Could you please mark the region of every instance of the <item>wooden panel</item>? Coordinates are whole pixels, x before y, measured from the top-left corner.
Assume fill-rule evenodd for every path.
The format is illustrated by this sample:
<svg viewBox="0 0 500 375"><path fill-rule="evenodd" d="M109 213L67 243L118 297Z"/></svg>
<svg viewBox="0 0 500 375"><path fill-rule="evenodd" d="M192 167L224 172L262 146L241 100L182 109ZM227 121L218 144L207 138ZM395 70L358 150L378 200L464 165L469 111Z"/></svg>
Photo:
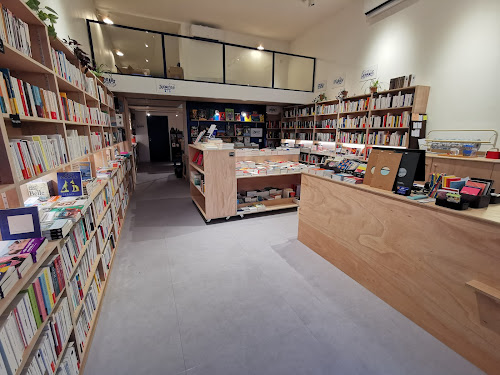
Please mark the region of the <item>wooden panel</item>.
<svg viewBox="0 0 500 375"><path fill-rule="evenodd" d="M478 162L461 159L445 159L433 158L433 163L431 169L432 173L445 173L449 175L455 175L459 177L472 177L490 179L492 175L494 164L486 162Z"/></svg>
<svg viewBox="0 0 500 375"><path fill-rule="evenodd" d="M491 179L495 181L494 186L496 189L497 193L499 193L500 191L500 164L494 164L492 172Z"/></svg>
<svg viewBox="0 0 500 375"><path fill-rule="evenodd" d="M430 91L430 87L428 86L416 86L415 90L415 94L413 106L413 112L416 113L421 114L425 114L427 111L427 105Z"/></svg>
<svg viewBox="0 0 500 375"><path fill-rule="evenodd" d="M290 187L293 185L297 185L301 183L301 174L294 174L288 175L274 175L252 178L237 179L237 185L238 191L245 191L258 189L262 189L266 187L273 187L281 189Z"/></svg>
<svg viewBox="0 0 500 375"><path fill-rule="evenodd" d="M482 324L479 318L475 291L465 284L471 280L477 280L496 289L500 288L500 254L497 247L500 242L499 223L475 220L467 216L412 203L377 192L370 192L370 188L352 186L304 174L302 178L301 207L299 211L299 240L454 350L490 374L500 374L500 334Z"/></svg>
<svg viewBox="0 0 500 375"><path fill-rule="evenodd" d="M205 212L208 219L226 217L236 215L236 187L235 164L235 157L229 154L234 154L234 150L204 150L205 194Z"/></svg>

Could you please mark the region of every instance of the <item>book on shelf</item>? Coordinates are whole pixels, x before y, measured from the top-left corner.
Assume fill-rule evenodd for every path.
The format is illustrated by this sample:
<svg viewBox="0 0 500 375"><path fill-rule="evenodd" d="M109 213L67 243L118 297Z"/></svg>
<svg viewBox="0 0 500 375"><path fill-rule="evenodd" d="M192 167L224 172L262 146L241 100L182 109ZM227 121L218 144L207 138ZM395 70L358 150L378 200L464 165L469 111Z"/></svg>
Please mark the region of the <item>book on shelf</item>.
<svg viewBox="0 0 500 375"><path fill-rule="evenodd" d="M365 142L366 137L366 133L364 132L340 132L339 135L339 142L343 143L364 144Z"/></svg>
<svg viewBox="0 0 500 375"><path fill-rule="evenodd" d="M54 189L52 180L48 180L50 181L35 182L31 182L26 184L27 192L28 192L28 196L33 197L39 197L48 199L50 196L54 195Z"/></svg>
<svg viewBox="0 0 500 375"><path fill-rule="evenodd" d="M407 133L395 132L380 131L374 132L369 134L368 143L371 145L400 146L406 146L407 140Z"/></svg>
<svg viewBox="0 0 500 375"><path fill-rule="evenodd" d="M8 8L0 4L1 9L0 16L0 38L4 43L9 45L26 55L32 57L31 39L30 38L29 25L21 19L16 17Z"/></svg>
<svg viewBox="0 0 500 375"><path fill-rule="evenodd" d="M99 274L100 273L96 272L93 279L82 306L81 312L79 315L75 329L75 335L77 344L82 352L85 348L87 343L86 337L87 338L89 330L90 330L92 321L97 309L98 305L98 301L99 295L101 291L102 285Z"/></svg>
<svg viewBox="0 0 500 375"><path fill-rule="evenodd" d="M396 128L409 127L411 119L411 113L406 111L398 115L393 115L389 113L382 116L378 116L372 115L370 119L370 127L379 128L379 127Z"/></svg>
<svg viewBox="0 0 500 375"><path fill-rule="evenodd" d="M10 70L5 68L0 68L3 78L3 82L0 86L2 93L2 112L9 114L19 114L29 117L44 118L56 120L60 119L57 106L56 94L50 90L46 90L14 77L10 74Z"/></svg>
<svg viewBox="0 0 500 375"><path fill-rule="evenodd" d="M393 96L389 93L384 96L379 96L373 100L373 110L393 108L408 107L413 105L414 94L410 93L406 94L399 93Z"/></svg>
<svg viewBox="0 0 500 375"><path fill-rule="evenodd" d="M68 150L72 160L80 157L90 153L90 146L88 137L79 135L77 129L66 129L67 138L66 136Z"/></svg>
<svg viewBox="0 0 500 375"><path fill-rule="evenodd" d="M367 99L351 100L347 99L347 101L342 102L340 106L340 112L345 112L368 111L370 103L370 97L366 98Z"/></svg>
<svg viewBox="0 0 500 375"><path fill-rule="evenodd" d="M338 128L367 128L368 118L367 116L362 116L352 117L348 115L348 116L340 118L338 121Z"/></svg>
<svg viewBox="0 0 500 375"><path fill-rule="evenodd" d="M83 90L85 89L85 76L81 70L70 62L67 58L64 52L51 48L51 55L52 63L54 68L54 72L63 78L79 88Z"/></svg>
<svg viewBox="0 0 500 375"><path fill-rule="evenodd" d="M415 84L415 75L413 74L408 75L410 76L403 76L391 79L390 81L389 90L396 89L410 87Z"/></svg>
<svg viewBox="0 0 500 375"><path fill-rule="evenodd" d="M72 221L68 219L56 219L52 220L48 220L41 222L42 235L50 240L55 240L64 238L68 234L71 229L73 225Z"/></svg>

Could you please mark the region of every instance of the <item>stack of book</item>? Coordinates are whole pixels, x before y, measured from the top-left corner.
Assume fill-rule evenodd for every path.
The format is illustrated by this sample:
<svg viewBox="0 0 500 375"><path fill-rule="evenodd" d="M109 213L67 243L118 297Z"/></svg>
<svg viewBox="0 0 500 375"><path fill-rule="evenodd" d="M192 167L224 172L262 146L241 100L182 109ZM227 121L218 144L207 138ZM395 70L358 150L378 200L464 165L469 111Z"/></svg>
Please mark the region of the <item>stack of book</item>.
<svg viewBox="0 0 500 375"><path fill-rule="evenodd" d="M55 366L62 353L71 332L72 326L71 316L68 303L67 298L61 300L61 306L55 313L48 325L43 329L40 342L37 348L33 353L33 358L29 364L26 374L34 375L53 374Z"/></svg>
<svg viewBox="0 0 500 375"><path fill-rule="evenodd" d="M11 76L9 69L4 68L0 68L2 75L0 82L0 105L2 113L13 114L19 114L25 116L58 120L60 119L57 107L57 98L55 93L30 84L29 83Z"/></svg>
<svg viewBox="0 0 500 375"><path fill-rule="evenodd" d="M60 134L52 135L41 135L23 136L19 138L10 140L10 150L14 160L14 164L19 180L28 179L55 168L69 161L64 140Z"/></svg>
<svg viewBox="0 0 500 375"><path fill-rule="evenodd" d="M52 61L54 68L55 73L66 80L70 82L74 85L83 90L85 86L84 87L85 78L86 78L79 68L74 65L70 63L66 56L62 51L58 51L51 47L51 55Z"/></svg>
<svg viewBox="0 0 500 375"><path fill-rule="evenodd" d="M8 9L4 6L0 4L1 11L0 16L0 37L4 43L9 45L21 52L31 57L32 57L31 41L30 36L29 27L27 23L18 18Z"/></svg>

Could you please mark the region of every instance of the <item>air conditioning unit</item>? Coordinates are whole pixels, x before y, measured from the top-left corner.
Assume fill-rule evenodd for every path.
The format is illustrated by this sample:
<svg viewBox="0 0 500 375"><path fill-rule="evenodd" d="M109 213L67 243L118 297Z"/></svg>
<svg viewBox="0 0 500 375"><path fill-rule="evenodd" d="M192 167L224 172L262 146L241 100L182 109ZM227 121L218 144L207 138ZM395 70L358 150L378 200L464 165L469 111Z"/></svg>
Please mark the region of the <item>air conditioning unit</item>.
<svg viewBox="0 0 500 375"><path fill-rule="evenodd" d="M192 37L194 37L211 40L219 41L223 41L225 35L223 30L205 26L192 24L190 29L190 33Z"/></svg>
<svg viewBox="0 0 500 375"><path fill-rule="evenodd" d="M407 0L364 0L364 12L368 19L369 18L375 16L384 12L398 4L399 4Z"/></svg>

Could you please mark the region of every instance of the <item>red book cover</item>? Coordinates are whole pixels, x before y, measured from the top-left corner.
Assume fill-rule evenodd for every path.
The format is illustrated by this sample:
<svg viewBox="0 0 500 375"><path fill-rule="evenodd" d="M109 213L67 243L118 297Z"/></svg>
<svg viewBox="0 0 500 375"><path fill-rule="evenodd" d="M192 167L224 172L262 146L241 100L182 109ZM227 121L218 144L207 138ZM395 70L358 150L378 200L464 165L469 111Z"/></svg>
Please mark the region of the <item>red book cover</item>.
<svg viewBox="0 0 500 375"><path fill-rule="evenodd" d="M61 291L63 289L65 285L65 281L60 257L57 257L54 262L56 269L57 276L58 282Z"/></svg>
<svg viewBox="0 0 500 375"><path fill-rule="evenodd" d="M467 187L479 188L480 190L480 191L479 195L483 195L484 192L487 186L486 184L478 182L470 181L469 180L466 184L466 188Z"/></svg>
<svg viewBox="0 0 500 375"><path fill-rule="evenodd" d="M61 352L63 343L62 343L57 323L56 324L55 319L53 324L54 332L54 336L55 336L57 340L56 351L57 356L59 356L60 352Z"/></svg>
<svg viewBox="0 0 500 375"><path fill-rule="evenodd" d="M42 321L45 321L47 317L46 309L45 305L43 301L43 297L39 279L37 278L33 283L38 309L41 315L42 319Z"/></svg>
<svg viewBox="0 0 500 375"><path fill-rule="evenodd" d="M23 170L22 168L22 173L24 178L27 179L31 177L31 174L28 168L27 167L23 154L22 149L20 142L16 142L21 158L24 168Z"/></svg>
<svg viewBox="0 0 500 375"><path fill-rule="evenodd" d="M196 163L198 159L198 157L200 153L201 152L197 151L194 156L192 160L192 162Z"/></svg>
<svg viewBox="0 0 500 375"><path fill-rule="evenodd" d="M24 88L22 84L20 79L17 80L17 81L22 103L24 110L25 115L29 116L29 112L27 107L25 95Z"/></svg>
<svg viewBox="0 0 500 375"><path fill-rule="evenodd" d="M203 162L203 155L201 152L200 155L198 157L197 164L201 166L202 166Z"/></svg>

